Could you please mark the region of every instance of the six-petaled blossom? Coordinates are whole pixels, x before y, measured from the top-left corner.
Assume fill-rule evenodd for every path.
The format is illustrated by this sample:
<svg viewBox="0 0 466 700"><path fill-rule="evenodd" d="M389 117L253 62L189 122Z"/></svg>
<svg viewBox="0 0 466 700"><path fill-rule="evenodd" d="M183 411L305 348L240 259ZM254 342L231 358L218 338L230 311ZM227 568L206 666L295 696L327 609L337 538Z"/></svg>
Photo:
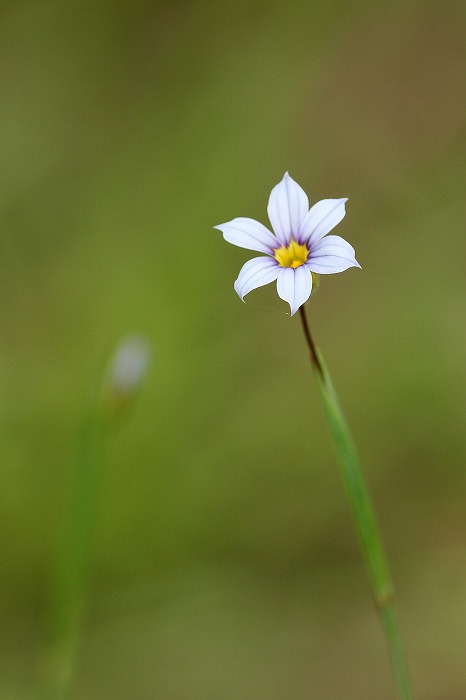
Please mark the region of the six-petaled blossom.
<svg viewBox="0 0 466 700"><path fill-rule="evenodd" d="M280 298L289 303L292 316L309 299L312 289L312 274L331 274L344 271L351 267L361 267L355 258L355 251L349 243L339 236L327 234L344 218L346 198L321 200L309 209L308 197L303 190L286 172L282 181L273 188L269 198L267 210L274 234L256 220L243 217L236 218L231 221L214 227L222 232L225 240L237 246L266 254L250 260L242 267L234 287L241 299L252 290L277 280L277 291Z"/></svg>

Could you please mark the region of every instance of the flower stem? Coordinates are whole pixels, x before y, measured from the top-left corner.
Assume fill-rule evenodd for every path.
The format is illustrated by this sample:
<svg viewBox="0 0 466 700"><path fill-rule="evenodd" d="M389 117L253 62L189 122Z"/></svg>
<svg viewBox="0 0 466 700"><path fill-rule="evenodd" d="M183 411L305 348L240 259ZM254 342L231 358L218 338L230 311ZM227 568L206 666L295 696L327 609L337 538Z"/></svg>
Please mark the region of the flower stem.
<svg viewBox="0 0 466 700"><path fill-rule="evenodd" d="M310 351L311 359L314 368L317 370L321 377L323 377L323 372L318 355L317 350L311 335L309 326L306 314L303 305L299 309L301 321L303 326L304 334Z"/></svg>
<svg viewBox="0 0 466 700"><path fill-rule="evenodd" d="M69 695L75 671L76 657L80 639L84 604L87 590L92 537L95 524L102 466L102 442L104 427L101 416L95 404L91 404L84 418L79 447L74 483L65 526L56 564L51 615L51 637L48 649L41 697L48 700L61 700Z"/></svg>
<svg viewBox="0 0 466 700"><path fill-rule="evenodd" d="M41 688L43 700L63 700L69 697L72 690L85 610L92 556L92 543L98 514L105 446L110 430L118 424L120 418L133 402L145 377L150 357L150 347L146 340L139 336L129 336L122 339L117 346L112 357L105 367L99 366L95 376L90 384L82 417L82 423L70 499L66 511L52 579L49 638L42 669Z"/></svg>
<svg viewBox="0 0 466 700"><path fill-rule="evenodd" d="M385 634L391 658L398 693L400 700L414 700L394 606L394 592L388 562L380 532L367 488L362 475L349 429L344 418L334 387L321 355L313 342L304 308L300 307L300 315L306 340L310 353L338 457L342 475L349 500L359 539L368 570L376 608Z"/></svg>

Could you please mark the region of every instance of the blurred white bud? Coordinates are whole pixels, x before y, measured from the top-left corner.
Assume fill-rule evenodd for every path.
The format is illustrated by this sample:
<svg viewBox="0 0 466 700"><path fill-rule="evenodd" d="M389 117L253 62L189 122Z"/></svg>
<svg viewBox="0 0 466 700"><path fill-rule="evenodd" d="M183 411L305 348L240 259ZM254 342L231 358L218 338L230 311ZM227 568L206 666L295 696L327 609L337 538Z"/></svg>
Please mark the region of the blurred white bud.
<svg viewBox="0 0 466 700"><path fill-rule="evenodd" d="M140 336L129 336L120 341L109 364L107 375L107 379L105 383L107 392L118 404L125 403L132 398L139 388L143 381L146 375L150 361L151 349L147 340Z"/></svg>

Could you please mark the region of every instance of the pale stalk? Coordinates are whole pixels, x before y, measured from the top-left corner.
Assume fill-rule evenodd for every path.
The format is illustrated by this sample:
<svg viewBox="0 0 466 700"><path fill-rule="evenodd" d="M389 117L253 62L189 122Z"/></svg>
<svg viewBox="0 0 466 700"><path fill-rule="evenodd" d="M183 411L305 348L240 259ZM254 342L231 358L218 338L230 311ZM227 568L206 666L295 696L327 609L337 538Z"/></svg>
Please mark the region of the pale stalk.
<svg viewBox="0 0 466 700"><path fill-rule="evenodd" d="M345 487L349 500L359 539L369 574L374 600L385 635L389 650L397 689L400 700L413 700L413 695L394 606L394 591L387 557L369 494L361 472L350 432L345 420L332 382L321 355L314 344L303 305L299 310L305 336L310 352L311 360L316 376L333 439L336 449Z"/></svg>

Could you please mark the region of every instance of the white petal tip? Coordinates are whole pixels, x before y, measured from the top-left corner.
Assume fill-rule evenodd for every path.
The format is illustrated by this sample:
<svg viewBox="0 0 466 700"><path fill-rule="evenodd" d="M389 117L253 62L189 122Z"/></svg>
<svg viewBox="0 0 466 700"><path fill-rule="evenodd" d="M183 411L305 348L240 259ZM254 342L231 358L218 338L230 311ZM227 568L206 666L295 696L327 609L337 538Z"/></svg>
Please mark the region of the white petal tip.
<svg viewBox="0 0 466 700"><path fill-rule="evenodd" d="M237 282L235 282L234 285L234 289L237 294L242 302L245 303L246 303L244 299L245 294L243 294L241 293L237 284Z"/></svg>

